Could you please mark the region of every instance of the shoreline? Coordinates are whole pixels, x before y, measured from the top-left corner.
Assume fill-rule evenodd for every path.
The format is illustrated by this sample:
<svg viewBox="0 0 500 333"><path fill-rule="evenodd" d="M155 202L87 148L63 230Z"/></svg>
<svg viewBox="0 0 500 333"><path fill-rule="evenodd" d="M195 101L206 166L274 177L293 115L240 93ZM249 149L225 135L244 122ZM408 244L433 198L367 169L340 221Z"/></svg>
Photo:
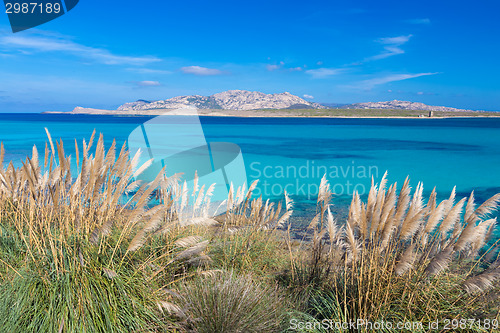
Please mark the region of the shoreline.
<svg viewBox="0 0 500 333"><path fill-rule="evenodd" d="M198 109L198 116L217 117L246 118L323 118L356 119L438 119L461 118L500 118L500 112L473 111L469 112L454 112L434 111L431 117L428 116L428 111L408 110L376 109L302 109L290 110L286 109L270 110L222 110ZM85 108L78 108L78 112L72 111L68 112L56 111L50 111L42 112L39 114L89 115L104 115L124 117L136 117L168 115L184 116L193 115L178 110L166 109L162 109L139 111L126 111L108 110Z"/></svg>

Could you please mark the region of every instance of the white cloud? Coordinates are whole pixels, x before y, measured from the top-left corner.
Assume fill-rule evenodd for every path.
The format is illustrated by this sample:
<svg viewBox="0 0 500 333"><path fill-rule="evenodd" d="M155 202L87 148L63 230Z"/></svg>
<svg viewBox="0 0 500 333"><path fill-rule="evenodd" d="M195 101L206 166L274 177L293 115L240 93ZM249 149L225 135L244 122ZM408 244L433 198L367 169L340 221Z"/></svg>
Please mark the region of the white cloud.
<svg viewBox="0 0 500 333"><path fill-rule="evenodd" d="M199 66L185 66L187 67L182 67L180 70L184 73L188 74L192 74L202 76L208 76L221 75L225 73L217 69L208 68Z"/></svg>
<svg viewBox="0 0 500 333"><path fill-rule="evenodd" d="M281 69L285 64L285 62L283 61L281 61L277 64L268 64L266 65L266 69L269 71L275 71ZM270 60L270 58L267 59Z"/></svg>
<svg viewBox="0 0 500 333"><path fill-rule="evenodd" d="M428 25L432 23L431 22L429 18L423 18L419 19L412 19L404 21L407 23L414 24Z"/></svg>
<svg viewBox="0 0 500 333"><path fill-rule="evenodd" d="M332 76L337 75L343 72L344 71L343 69L327 68L317 68L319 69L315 69L307 70L304 72L310 75L314 78L326 78Z"/></svg>
<svg viewBox="0 0 500 333"><path fill-rule="evenodd" d="M276 71L281 69L292 72L297 71L302 71L303 69L302 67L298 66L299 67L294 67L288 68L284 67L285 63L282 61L281 61L277 64L267 64L266 66L266 70L269 71ZM304 64L304 68L306 67Z"/></svg>
<svg viewBox="0 0 500 333"><path fill-rule="evenodd" d="M65 37L45 35L4 35L0 36L0 47L23 51L29 50L33 52L65 52L76 56L93 60L100 63L111 65L134 65L139 66L160 61L160 59L152 56L137 56L139 57L116 55L105 49L91 47L76 43Z"/></svg>
<svg viewBox="0 0 500 333"><path fill-rule="evenodd" d="M410 33L410 35L404 36L391 37L381 38L377 41L382 44L386 44L393 45L391 44L397 45L401 45L409 41L409 40L412 36Z"/></svg>
<svg viewBox="0 0 500 333"><path fill-rule="evenodd" d="M151 81L145 80L147 81L141 81L135 82L138 86L143 87L161 86L160 82L156 81Z"/></svg>
<svg viewBox="0 0 500 333"><path fill-rule="evenodd" d="M306 94L304 94L303 97L307 99L314 99L314 96Z"/></svg>
<svg viewBox="0 0 500 333"><path fill-rule="evenodd" d="M376 86L392 82L405 80L425 76L434 75L440 73L418 73L414 74L394 74L362 81L352 87L355 87L365 89L371 89Z"/></svg>
<svg viewBox="0 0 500 333"><path fill-rule="evenodd" d="M411 34L409 35L403 36L391 37L381 38L376 41L384 46L384 51L377 55L365 59L365 61L369 61L378 60L405 53L401 46L408 42L412 36Z"/></svg>
<svg viewBox="0 0 500 333"><path fill-rule="evenodd" d="M268 64L267 66L266 64L266 69L269 71L274 71L280 69L281 66L279 65L274 65Z"/></svg>

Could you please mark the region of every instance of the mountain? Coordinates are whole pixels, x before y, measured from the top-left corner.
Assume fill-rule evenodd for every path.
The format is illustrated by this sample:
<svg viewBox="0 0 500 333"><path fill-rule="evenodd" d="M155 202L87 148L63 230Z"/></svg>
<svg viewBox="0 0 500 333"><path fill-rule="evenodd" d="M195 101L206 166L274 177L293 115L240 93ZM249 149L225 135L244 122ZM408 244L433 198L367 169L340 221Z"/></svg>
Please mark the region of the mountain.
<svg viewBox="0 0 500 333"><path fill-rule="evenodd" d="M417 102L393 100L393 101L346 104L338 104L330 103L321 104L307 101L299 97L286 92L274 94L267 94L260 92L256 92L241 90L231 90L219 93L208 96L194 95L180 96L164 100L153 101L143 100L139 100L121 105L117 110L126 113L148 114L160 109L182 109L189 106L193 106L201 110L208 110L213 113L217 110L229 110L236 111L270 109L365 109L390 109L428 111L464 112L469 110L440 106L432 106ZM77 107L72 113L83 113L88 112L92 113L108 111L104 110L92 110Z"/></svg>
<svg viewBox="0 0 500 333"><path fill-rule="evenodd" d="M472 111L470 110L460 109L448 107L438 106L432 106L417 102L402 101L396 100L392 100L394 101L377 102L357 103L343 106L342 108L355 109L395 109L410 110L433 111L460 112Z"/></svg>
<svg viewBox="0 0 500 333"><path fill-rule="evenodd" d="M323 109L327 107L317 103L309 102L297 96L291 94L287 92L275 94L267 94L259 92L254 92L242 90L230 90L209 96L193 95L176 97L169 99L150 102L142 100L123 104L117 109L120 111L132 111L158 109L172 109L183 108L189 106L193 106L200 109L246 110L263 109L285 109L289 108L293 109L302 108Z"/></svg>

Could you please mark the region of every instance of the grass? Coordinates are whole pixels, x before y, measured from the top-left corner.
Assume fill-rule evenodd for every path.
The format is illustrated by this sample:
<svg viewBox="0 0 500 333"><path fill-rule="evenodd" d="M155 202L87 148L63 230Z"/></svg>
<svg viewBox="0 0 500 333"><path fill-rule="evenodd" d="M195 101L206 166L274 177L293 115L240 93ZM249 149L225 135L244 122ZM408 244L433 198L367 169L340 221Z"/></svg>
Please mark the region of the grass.
<svg viewBox="0 0 500 333"><path fill-rule="evenodd" d="M243 275L236 275L230 272L218 272L208 277L195 279L181 286L176 301L182 309L184 315L192 319L186 322L186 326L200 333L209 333L218 332L222 333L235 332L276 332L280 327L284 318L286 306L286 301L276 289L255 281L250 277Z"/></svg>
<svg viewBox="0 0 500 333"><path fill-rule="evenodd" d="M494 284L499 276L498 241L488 247L485 253L484 247L492 233L496 220L488 217L498 206L500 195L496 195L477 207L472 196L456 201L454 190L447 200L437 203L435 190L425 204L422 195L422 185L418 184L412 196L408 180L403 185L398 196L395 183L387 188L385 175L379 186L373 184L365 204L355 193L351 206L348 219L345 225L336 224L329 210L330 193L328 182L323 178L318 199L318 213L309 226L313 234L313 240L304 250L310 254L296 264L296 275L287 283L308 297L307 313L319 321L325 319L344 322L359 320L401 322L420 322L426 325L436 320L474 318L498 319L498 287Z"/></svg>
<svg viewBox="0 0 500 333"><path fill-rule="evenodd" d="M386 177L378 184L373 184L365 203L356 193L353 197L347 221L335 221L331 212L332 193L326 177L321 180L316 213L308 228L312 241L297 241L290 238L290 218L293 213L293 201L284 193L284 205L252 197L256 182L248 188L230 189L224 215L210 216L207 209L212 191L196 185L190 190L175 177L168 178L162 172L149 184L135 180L151 164L137 165L138 156L129 156L125 146L118 150L114 143L106 149L101 136L76 145L75 161L65 154L63 141L53 142L49 133L43 159L35 147L21 168L3 164L3 145L0 156L0 332L289 332L291 319L319 323L323 320L346 322L351 320L432 322L438 319L499 319L498 280L500 276L499 243L490 239L497 221L491 215L500 201L500 194L479 205L472 194L467 198L457 198L454 190L445 201L437 202L435 190L428 199L422 197L422 183L412 190L408 179L399 190L396 184L388 186ZM322 331L319 326L301 331ZM476 324L471 330L482 331Z"/></svg>
<svg viewBox="0 0 500 333"><path fill-rule="evenodd" d="M11 164L3 166L3 145L0 160L0 249L1 269L0 292L2 296L0 331L92 332L170 331L179 325L164 306L170 296L165 290L184 280L203 275L213 260L207 253L210 242L220 249L218 243L231 240L216 235L233 233L238 229L250 224L256 233L270 234L290 213L279 214L281 209L261 200L250 200L252 188L231 190L227 203L227 213L220 222L207 215L212 189L196 186L190 190L175 177L168 178L161 172L151 183L142 183L136 179L152 162L137 166L139 155L129 156L125 146L117 151L115 143L105 149L102 136L96 139L94 134L80 145L75 142L77 173L71 166L71 156L65 156L63 141L53 142L48 132L48 140L42 160L35 146L31 155L18 170ZM248 237L245 246L251 244Z"/></svg>
<svg viewBox="0 0 500 333"><path fill-rule="evenodd" d="M125 276L123 271L115 278L111 279L100 271L96 272L89 269L64 273L56 276L52 275L42 275L38 272L26 270L21 271L22 276L18 276L8 283L4 283L0 291L0 311L2 331L9 332L126 332L135 331L147 328L152 331L158 328L166 327L154 309L154 301L148 293L149 289L142 280L132 276Z"/></svg>

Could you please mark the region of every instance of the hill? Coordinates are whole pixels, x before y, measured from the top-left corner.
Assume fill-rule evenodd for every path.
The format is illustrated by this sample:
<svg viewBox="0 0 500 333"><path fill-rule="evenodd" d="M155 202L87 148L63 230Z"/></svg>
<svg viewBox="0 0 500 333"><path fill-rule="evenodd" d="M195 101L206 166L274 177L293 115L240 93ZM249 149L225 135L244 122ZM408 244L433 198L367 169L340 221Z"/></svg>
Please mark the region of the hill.
<svg viewBox="0 0 500 333"><path fill-rule="evenodd" d="M297 96L291 94L287 92L275 94L267 94L260 92L254 92L242 90L230 90L209 96L193 95L175 97L169 99L150 102L142 100L121 105L118 109L120 111L132 111L162 109L172 109L183 108L189 106L193 106L199 109L244 110L269 109L286 109L290 108L295 109L299 108L302 109L308 108L313 109L323 109L328 108L318 103L309 102Z"/></svg>

